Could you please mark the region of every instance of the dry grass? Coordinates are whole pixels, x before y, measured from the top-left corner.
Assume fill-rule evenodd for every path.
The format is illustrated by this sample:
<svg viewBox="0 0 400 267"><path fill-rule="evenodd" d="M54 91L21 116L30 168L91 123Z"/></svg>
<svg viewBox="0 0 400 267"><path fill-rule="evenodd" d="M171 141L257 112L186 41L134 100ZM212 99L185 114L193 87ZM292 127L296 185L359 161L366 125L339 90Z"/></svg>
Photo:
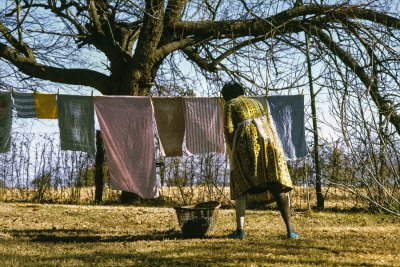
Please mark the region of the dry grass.
<svg viewBox="0 0 400 267"><path fill-rule="evenodd" d="M0 265L5 266L146 266L306 266L314 265L329 266L400 266L399 217L381 214L353 213L337 212L339 213L324 212L316 213L294 212L293 221L301 237L297 240L288 240L284 238L284 228L280 217L275 210L257 211L251 210L247 212L247 229L248 237L242 241L226 239L226 235L234 228L234 210L220 210L216 231L204 239L186 239L181 237L174 210L170 208L119 206L89 206L0 203Z"/></svg>
<svg viewBox="0 0 400 267"><path fill-rule="evenodd" d="M70 188L56 189L50 188L46 190L41 199L37 199L38 191L33 189L20 189L0 188L0 202L35 202L48 203L71 204L93 204L95 192L95 187L85 187L75 188ZM230 198L229 187L204 186L182 187L167 186L160 188L160 195L163 197L158 201L153 201L158 206L162 201L170 203L175 203L187 205L204 201L215 200L219 201L225 206L233 206ZM368 204L353 194L342 189L333 188L323 188L323 193L326 194L325 205L326 209L342 210L359 209L368 209ZM298 210L307 210L310 205L311 209L316 203L315 190L313 187L307 188L298 186L290 193L292 208ZM103 194L104 203L109 204L114 204L119 202L120 191L111 189L110 187L105 187Z"/></svg>

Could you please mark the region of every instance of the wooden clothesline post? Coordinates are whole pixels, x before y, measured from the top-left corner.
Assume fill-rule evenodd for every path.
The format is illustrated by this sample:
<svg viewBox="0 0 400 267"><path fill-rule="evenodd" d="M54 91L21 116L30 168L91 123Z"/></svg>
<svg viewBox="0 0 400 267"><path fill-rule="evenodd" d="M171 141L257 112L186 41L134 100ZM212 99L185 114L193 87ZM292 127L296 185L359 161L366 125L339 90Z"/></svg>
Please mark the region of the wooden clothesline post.
<svg viewBox="0 0 400 267"><path fill-rule="evenodd" d="M95 175L94 179L95 189L95 198L94 200L96 204L100 204L101 203L103 198L104 178L104 154L103 141L101 135L101 131L97 129L96 134L96 149L95 170Z"/></svg>

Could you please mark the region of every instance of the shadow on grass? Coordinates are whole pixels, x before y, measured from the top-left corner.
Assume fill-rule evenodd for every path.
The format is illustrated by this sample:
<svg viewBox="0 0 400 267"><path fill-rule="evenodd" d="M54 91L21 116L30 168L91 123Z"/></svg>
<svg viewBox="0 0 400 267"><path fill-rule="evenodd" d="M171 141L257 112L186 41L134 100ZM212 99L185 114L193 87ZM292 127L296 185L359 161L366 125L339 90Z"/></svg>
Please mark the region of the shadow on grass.
<svg viewBox="0 0 400 267"><path fill-rule="evenodd" d="M345 259L338 262L332 255L329 247L317 246L311 248L315 252L305 257L301 255L310 250L308 240L289 240L275 239L267 241L253 240L245 241L229 240L224 237L213 236L205 239L218 239L218 242L186 242L176 246L169 244L154 244L152 249L145 249L145 252L140 250L141 246L126 247L114 246L113 242L128 242L158 240L175 240L182 241L183 237L179 231L162 231L143 235L101 236L100 232L96 235L85 230L76 232L83 236L73 236L74 230L56 230L56 234L50 231L28 230L19 236L32 236L31 242L40 242L50 249L57 248L54 253L44 254L35 259L35 266L44 265L48 266L73 265L91 265L146 266L262 266L267 265L288 266L292 264L305 265L337 266L339 263L346 266L360 266ZM0 253L0 259L9 260L10 265L17 263L26 266L32 263L31 255L24 255L13 253ZM59 252L60 247L52 245L55 243L60 244L66 244L71 251L67 254ZM82 243L109 242L107 246L98 246L93 252L91 243L87 247ZM61 236L68 233L70 236Z"/></svg>
<svg viewBox="0 0 400 267"><path fill-rule="evenodd" d="M43 230L33 229L28 229L26 230L13 230L5 231L9 234L16 237L21 237L30 239L32 242L55 243L82 243L103 242L105 243L120 242L155 241L175 240L204 239L215 239L215 236L211 237L207 236L201 237L191 237L185 236L179 231L174 230L160 231L155 231L147 234L129 235L108 235L103 233L85 229L47 229Z"/></svg>
<svg viewBox="0 0 400 267"><path fill-rule="evenodd" d="M107 262L111 265L138 266L216 266L220 265L239 266L249 266L270 265L287 266L292 264L307 265L336 266L340 265L351 266L359 266L359 262L353 262L349 259L339 257L343 255L351 255L355 250L342 244L338 247L328 242L319 243L305 237L295 240L290 240L276 236L269 238L249 238L243 241L227 239L225 235L205 237L203 242L190 242L190 238L184 237L181 232L176 230L156 231L138 234L124 234L120 235L87 229L27 229L23 230L9 230L5 232L13 236L23 238L29 242L43 245L47 248L66 248L72 250L66 256L63 249L61 253L55 249L54 254L42 255L37 259L37 266L41 265L54 266L79 264L88 265L98 264ZM10 260L9 266L19 263L27 265L32 259L19 254L0 254L0 259ZM169 243L153 244L154 248L144 252L135 248L146 247L146 241L178 241L173 244ZM113 243L120 243L139 242L144 240L144 243L128 247L129 251L120 251L121 247ZM98 246L93 253L92 249L95 243L107 244L103 246ZM54 246L54 244L67 245L65 246ZM123 250L127 248L122 246ZM371 265L365 262L367 266Z"/></svg>

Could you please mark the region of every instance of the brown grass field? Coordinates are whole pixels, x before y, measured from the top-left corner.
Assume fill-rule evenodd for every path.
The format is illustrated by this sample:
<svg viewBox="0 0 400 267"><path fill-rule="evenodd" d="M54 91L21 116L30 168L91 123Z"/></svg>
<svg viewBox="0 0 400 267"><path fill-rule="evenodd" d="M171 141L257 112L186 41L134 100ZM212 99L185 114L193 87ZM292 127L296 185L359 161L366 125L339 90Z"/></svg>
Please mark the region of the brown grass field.
<svg viewBox="0 0 400 267"><path fill-rule="evenodd" d="M226 235L235 227L233 209L220 209L215 231L204 238L184 238L181 234L174 209L167 207L143 207L114 205L110 206L102 205L95 206L50 204L0 203L0 266L7 266L290 266L400 266L400 217L392 215L357 212L315 212L293 211L293 222L300 236L298 240L286 240L283 223L276 210L248 210L246 220L247 238L243 241L227 239Z"/></svg>
<svg viewBox="0 0 400 267"><path fill-rule="evenodd" d="M46 189L42 195L42 199L38 199L38 190L30 189L20 189L0 188L0 202L33 202L67 204L78 204L89 205L94 203L95 187L82 187L78 188L70 187L72 188L54 189ZM149 201L158 205L162 205L174 203L186 205L205 201L214 200L220 201L224 207L234 206L229 197L229 187L202 186L186 187L181 188L170 186L165 186L160 189L161 200ZM340 188L323 188L323 192L326 196L325 203L325 208L333 210L368 209L368 204L364 201L353 194ZM306 210L312 207L316 201L315 196L315 189L312 187L309 188L296 186L294 190L290 193L292 208L296 210ZM106 186L103 193L103 204L114 204L119 202L120 191L112 189Z"/></svg>

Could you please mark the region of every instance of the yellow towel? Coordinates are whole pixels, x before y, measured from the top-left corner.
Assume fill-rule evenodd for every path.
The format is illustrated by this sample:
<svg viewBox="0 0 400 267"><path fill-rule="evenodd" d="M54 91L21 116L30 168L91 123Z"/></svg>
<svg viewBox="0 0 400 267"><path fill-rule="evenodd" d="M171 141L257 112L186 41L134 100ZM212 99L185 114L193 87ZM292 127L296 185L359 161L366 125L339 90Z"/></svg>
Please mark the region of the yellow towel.
<svg viewBox="0 0 400 267"><path fill-rule="evenodd" d="M36 113L36 117L42 119L56 119L57 117L57 111L56 96L55 94L51 94L35 93L34 96L35 107Z"/></svg>

